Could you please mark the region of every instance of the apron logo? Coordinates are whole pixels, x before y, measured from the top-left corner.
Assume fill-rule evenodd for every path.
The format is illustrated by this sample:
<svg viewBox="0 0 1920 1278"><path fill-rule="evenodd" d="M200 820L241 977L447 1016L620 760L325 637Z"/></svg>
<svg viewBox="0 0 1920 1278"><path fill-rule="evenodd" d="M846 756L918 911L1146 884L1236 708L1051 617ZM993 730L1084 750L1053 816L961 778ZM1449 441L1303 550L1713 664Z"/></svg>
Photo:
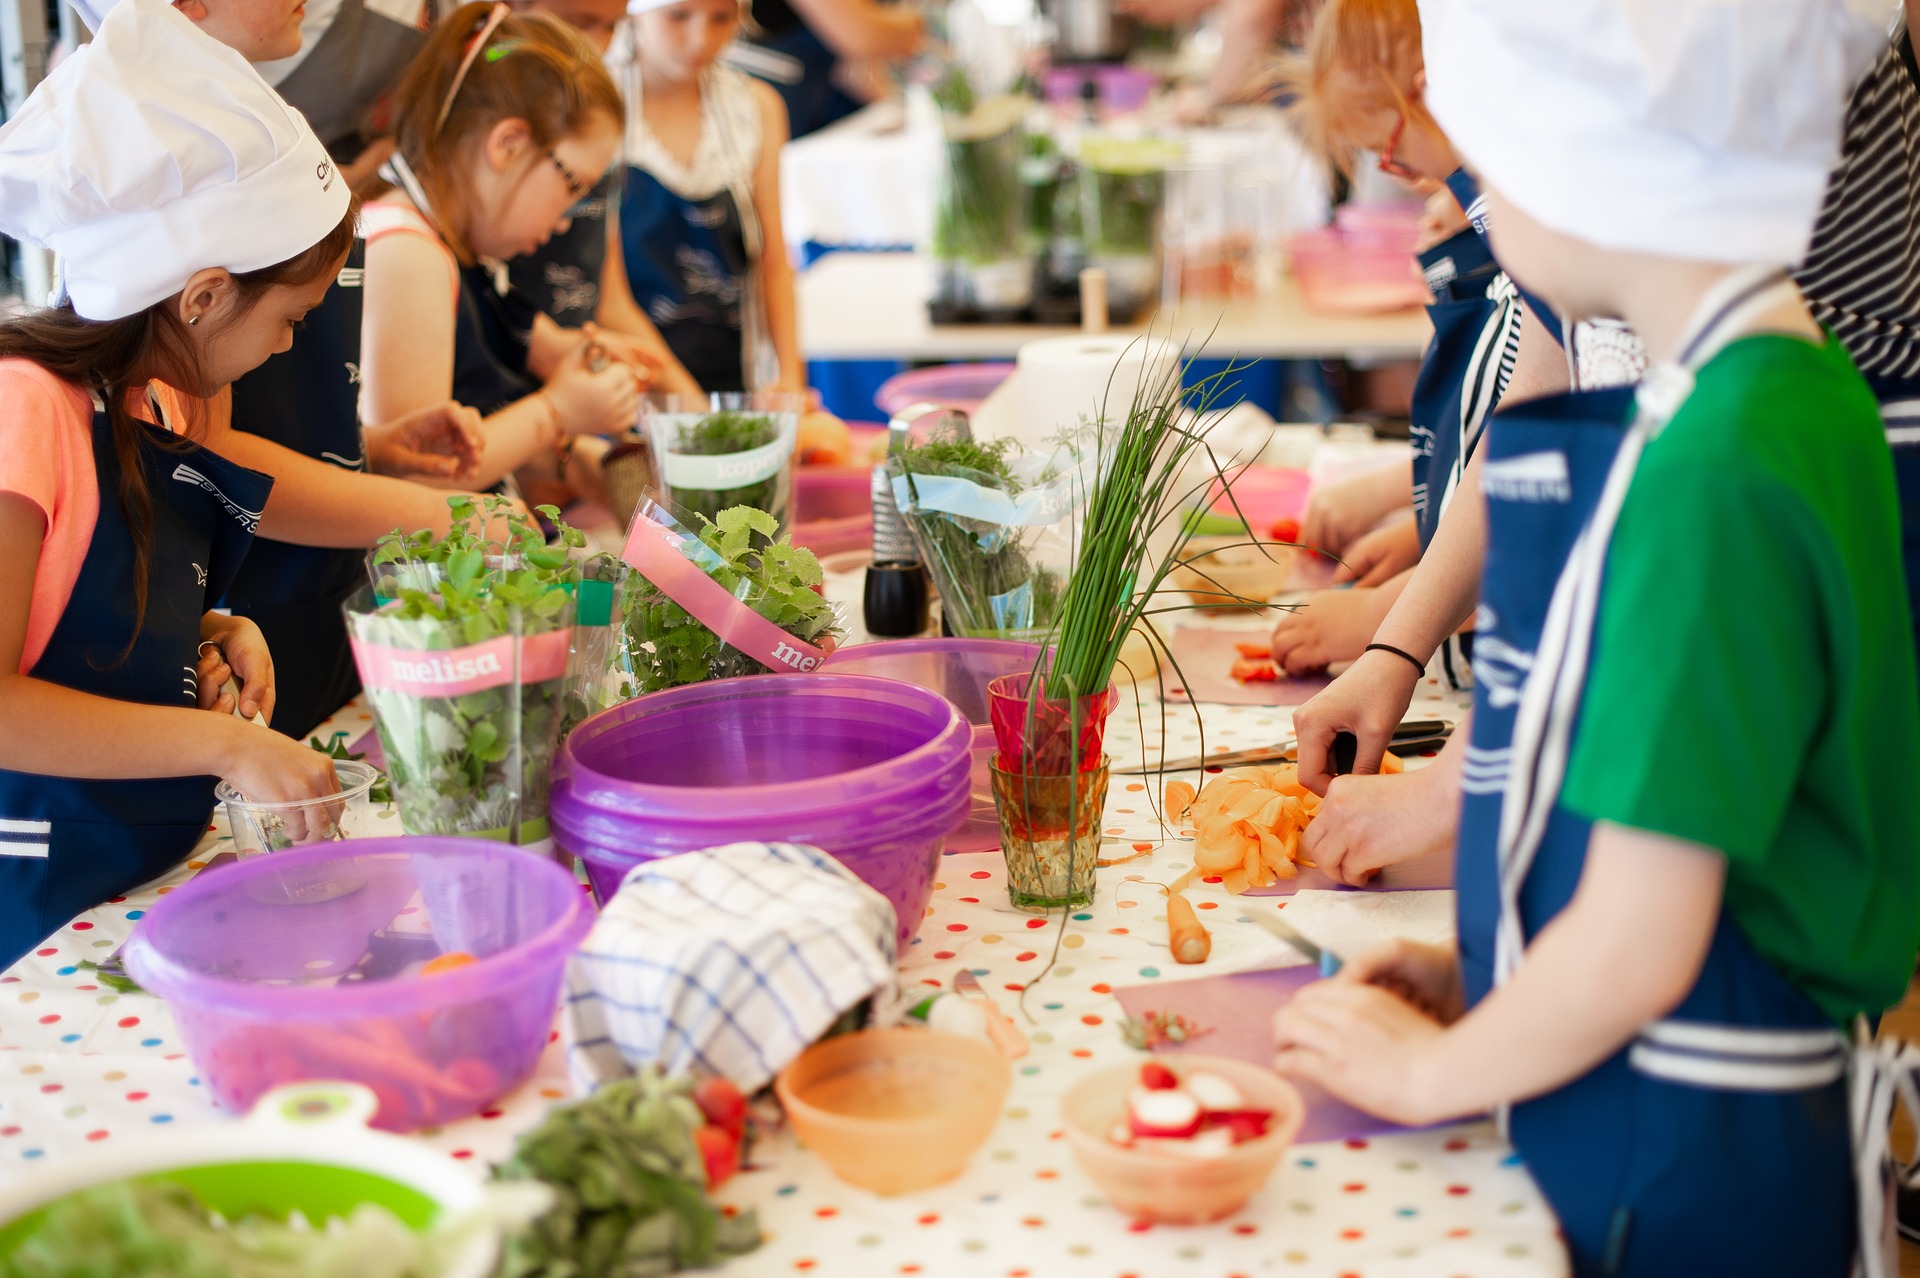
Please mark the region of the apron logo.
<svg viewBox="0 0 1920 1278"><path fill-rule="evenodd" d="M208 583L208 573L206 568L197 562L192 565L194 571L197 585L204 589Z"/></svg>
<svg viewBox="0 0 1920 1278"><path fill-rule="evenodd" d="M344 363L349 385L362 385L362 373L361 366L357 363L349 361Z"/></svg>
<svg viewBox="0 0 1920 1278"><path fill-rule="evenodd" d="M249 510L236 504L213 482L194 468L181 462L172 474L173 479L198 487L215 497L235 520L249 533L256 533L261 512Z"/></svg>
<svg viewBox="0 0 1920 1278"><path fill-rule="evenodd" d="M1567 503L1572 499L1567 459L1563 452L1548 451L1489 461L1482 471L1482 489L1487 495L1505 501L1530 504Z"/></svg>
<svg viewBox="0 0 1920 1278"><path fill-rule="evenodd" d="M1474 642L1473 661L1475 680L1487 689L1488 705L1495 709L1511 708L1520 702L1525 682L1533 663L1533 654L1520 651L1493 634L1480 630Z"/></svg>
<svg viewBox="0 0 1920 1278"><path fill-rule="evenodd" d="M343 267L336 281L337 285L342 288L362 288L364 284L364 268L354 267Z"/></svg>

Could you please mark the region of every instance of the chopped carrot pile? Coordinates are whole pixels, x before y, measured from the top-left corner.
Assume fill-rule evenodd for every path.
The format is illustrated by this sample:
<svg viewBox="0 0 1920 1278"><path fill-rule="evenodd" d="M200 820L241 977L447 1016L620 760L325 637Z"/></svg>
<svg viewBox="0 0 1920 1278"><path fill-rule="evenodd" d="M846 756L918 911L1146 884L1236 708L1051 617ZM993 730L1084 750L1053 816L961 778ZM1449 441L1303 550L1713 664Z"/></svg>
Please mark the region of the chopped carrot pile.
<svg viewBox="0 0 1920 1278"><path fill-rule="evenodd" d="M1312 866L1299 858L1300 839L1322 801L1299 783L1296 763L1266 767L1248 767L1225 772L1209 781L1196 795L1185 782L1169 782L1165 795L1169 820L1184 816L1193 829L1195 840L1194 866L1203 874L1219 875L1231 895L1296 877L1300 865ZM1403 769L1397 755L1385 754L1380 771L1393 774Z"/></svg>
<svg viewBox="0 0 1920 1278"><path fill-rule="evenodd" d="M1278 680L1279 674L1277 664L1270 657L1259 659L1244 659L1236 661L1231 669L1231 676L1240 683L1264 682L1274 682Z"/></svg>

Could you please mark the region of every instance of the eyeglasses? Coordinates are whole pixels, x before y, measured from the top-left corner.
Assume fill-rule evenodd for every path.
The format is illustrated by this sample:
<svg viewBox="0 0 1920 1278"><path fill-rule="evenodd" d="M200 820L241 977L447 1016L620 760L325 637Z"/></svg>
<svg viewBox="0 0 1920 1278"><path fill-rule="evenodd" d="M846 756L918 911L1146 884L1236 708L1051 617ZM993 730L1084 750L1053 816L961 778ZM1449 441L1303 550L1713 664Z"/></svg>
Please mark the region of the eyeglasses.
<svg viewBox="0 0 1920 1278"><path fill-rule="evenodd" d="M1395 152L1402 138L1407 122L1407 115L1404 109L1397 114L1396 122L1379 156L1377 167L1381 173L1407 181L1415 180L1420 176L1406 165L1395 158Z"/></svg>
<svg viewBox="0 0 1920 1278"><path fill-rule="evenodd" d="M577 200L587 194L592 188L592 184L579 177L557 154L553 149L548 148L545 153L547 158L561 176L570 197Z"/></svg>

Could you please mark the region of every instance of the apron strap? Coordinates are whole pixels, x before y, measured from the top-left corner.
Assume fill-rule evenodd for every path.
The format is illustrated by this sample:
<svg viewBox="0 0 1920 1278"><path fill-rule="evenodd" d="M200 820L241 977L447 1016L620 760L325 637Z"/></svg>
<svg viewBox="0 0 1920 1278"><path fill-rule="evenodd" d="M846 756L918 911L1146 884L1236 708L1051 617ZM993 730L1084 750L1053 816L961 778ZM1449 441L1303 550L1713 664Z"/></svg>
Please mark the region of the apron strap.
<svg viewBox="0 0 1920 1278"><path fill-rule="evenodd" d="M1920 1086L1916 1086L1916 1071L1920 1071L1920 1048L1898 1039L1874 1040L1864 1017L1857 1020L1849 1086L1849 1109L1857 1188L1859 1241L1854 1278L1895 1278L1899 1272L1893 1205L1894 1187L1906 1181L1920 1163L1920 1152L1911 1161L1899 1162L1892 1155L1889 1138L1896 1098L1912 1120L1920 1125Z"/></svg>

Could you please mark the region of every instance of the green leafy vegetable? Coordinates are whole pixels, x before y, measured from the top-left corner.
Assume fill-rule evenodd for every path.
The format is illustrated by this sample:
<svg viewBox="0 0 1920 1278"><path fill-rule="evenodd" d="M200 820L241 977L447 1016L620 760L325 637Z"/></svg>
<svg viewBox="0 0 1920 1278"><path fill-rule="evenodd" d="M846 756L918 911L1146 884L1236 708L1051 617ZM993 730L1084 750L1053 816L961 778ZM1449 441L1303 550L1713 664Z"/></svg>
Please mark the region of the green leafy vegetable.
<svg viewBox="0 0 1920 1278"><path fill-rule="evenodd" d="M674 426L671 441L671 451L685 455L712 456L739 453L774 443L780 436L780 425L772 415L723 411L704 415L691 422ZM785 512L778 508L780 475L776 475L739 487L724 489L669 488L671 499L683 509L711 520L717 518L723 510L738 506L749 506L780 518Z"/></svg>
<svg viewBox="0 0 1920 1278"><path fill-rule="evenodd" d="M429 654L442 653L509 636L522 638L567 629L572 621L577 570L568 553L584 545L584 535L560 523L562 544L549 547L539 529L496 497L479 507L466 497L452 497L453 524L447 535L391 533L376 546L371 562L383 572L374 604L351 612L350 625L357 642ZM502 834L519 843L545 837L549 772L563 713L564 671L547 680L516 681L453 696L423 696L392 689L369 689L403 825L412 834ZM507 528L504 542L487 541L484 528L497 521ZM540 511L557 522L558 511L544 506Z"/></svg>
<svg viewBox="0 0 1920 1278"><path fill-rule="evenodd" d="M686 1080L669 1080L651 1071L607 1085L586 1100L550 1111L540 1125L518 1139L513 1156L495 1171L496 1178L540 1180L553 1189L556 1202L524 1235L509 1241L497 1278L658 1278L684 1268L707 1267L756 1249L761 1238L753 1212L726 1215L707 1199L705 1166L693 1134L704 1120Z"/></svg>
<svg viewBox="0 0 1920 1278"><path fill-rule="evenodd" d="M309 746L335 760L342 761L365 762L366 752L350 752L345 744L346 732L335 732L329 741L324 743L316 736L309 739ZM369 800L373 803L389 806L393 803L391 782L385 773L379 773L369 791Z"/></svg>
<svg viewBox="0 0 1920 1278"><path fill-rule="evenodd" d="M317 1224L253 1215L229 1222L215 1215L186 1187L176 1183L121 1180L68 1194L48 1208L41 1224L0 1263L5 1278L128 1278L134 1274L166 1278L439 1278L478 1231L521 1222L531 1213L526 1203L505 1204L497 1193L487 1209L419 1234L381 1206L363 1202L347 1217Z"/></svg>
<svg viewBox="0 0 1920 1278"><path fill-rule="evenodd" d="M786 537L771 541L778 528L772 515L744 505L720 512L717 523L701 516L697 542L704 552L697 561L712 579L775 626L809 643L818 643L836 629L833 607L813 588L824 579L813 552L792 545ZM767 672L769 667L724 642L640 572L629 572L621 589L618 620L625 634L619 658L633 682L627 697L697 682Z"/></svg>
<svg viewBox="0 0 1920 1278"><path fill-rule="evenodd" d="M117 965L112 968L106 967L89 960L82 960L75 964L77 968L92 972L96 975L98 982L119 993L147 993L147 991L117 966L118 961L117 956L112 961Z"/></svg>

